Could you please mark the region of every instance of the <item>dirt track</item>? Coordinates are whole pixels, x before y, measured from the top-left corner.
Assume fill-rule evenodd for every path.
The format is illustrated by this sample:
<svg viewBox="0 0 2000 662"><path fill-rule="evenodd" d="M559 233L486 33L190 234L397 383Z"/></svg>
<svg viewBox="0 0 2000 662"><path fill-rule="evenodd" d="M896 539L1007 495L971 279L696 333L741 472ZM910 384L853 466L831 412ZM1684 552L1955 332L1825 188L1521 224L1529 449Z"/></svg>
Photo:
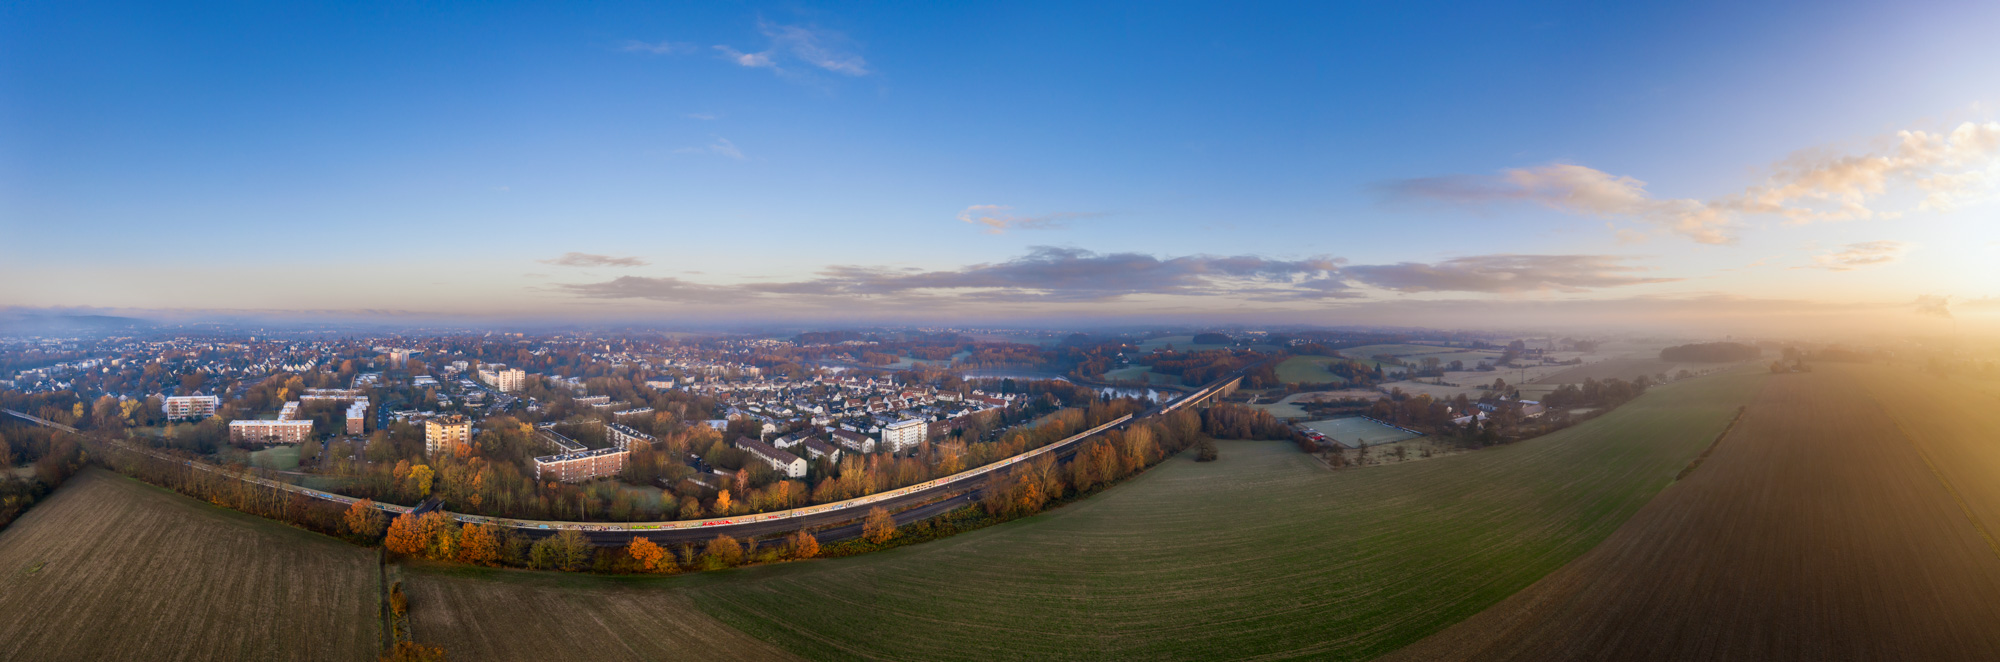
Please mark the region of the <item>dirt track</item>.
<svg viewBox="0 0 2000 662"><path fill-rule="evenodd" d="M1982 502L2000 480L2000 465L1969 466L1996 444L1992 419L1960 421L1975 409L1944 402L1924 406L1923 416L1912 416L1913 392L1951 399L1979 396L1939 389L1909 369L1868 366L1825 366L1815 373L1772 378L1736 429L1695 473L1662 494L1596 549L1504 602L1387 658L1499 660L2000 660L2000 558L1971 519L2000 505ZM1943 481L1968 485L1964 508ZM1913 439L1900 432L1894 418L1902 418ZM1883 400L1901 408L1893 418Z"/></svg>

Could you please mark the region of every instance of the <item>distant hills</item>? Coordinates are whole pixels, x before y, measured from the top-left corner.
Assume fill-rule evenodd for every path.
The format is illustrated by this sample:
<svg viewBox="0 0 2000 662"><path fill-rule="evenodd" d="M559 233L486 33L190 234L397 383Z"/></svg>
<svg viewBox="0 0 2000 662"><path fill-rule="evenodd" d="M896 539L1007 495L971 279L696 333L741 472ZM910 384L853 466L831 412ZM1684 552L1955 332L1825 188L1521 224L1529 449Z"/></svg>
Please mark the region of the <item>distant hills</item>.
<svg viewBox="0 0 2000 662"><path fill-rule="evenodd" d="M60 335L77 334L99 334L150 329L156 324L146 319L108 315L13 309L0 311L0 336Z"/></svg>

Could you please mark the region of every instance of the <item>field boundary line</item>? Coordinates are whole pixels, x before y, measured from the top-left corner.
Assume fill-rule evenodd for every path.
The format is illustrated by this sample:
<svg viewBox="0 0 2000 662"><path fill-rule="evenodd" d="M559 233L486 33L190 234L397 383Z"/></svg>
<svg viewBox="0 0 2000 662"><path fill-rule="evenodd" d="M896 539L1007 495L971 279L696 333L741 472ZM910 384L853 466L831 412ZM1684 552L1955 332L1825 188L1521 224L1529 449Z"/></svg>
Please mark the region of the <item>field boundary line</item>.
<svg viewBox="0 0 2000 662"><path fill-rule="evenodd" d="M2000 558L2000 546L1991 533L1971 509L1969 504L1946 476L1942 474L1926 451L1917 443L1901 418L1891 414L1891 419L1899 433L1910 447L1915 450L1933 475L1952 497L1968 520L1979 534L1996 558Z"/></svg>
<svg viewBox="0 0 2000 662"><path fill-rule="evenodd" d="M1704 451L1690 462L1676 477L1673 482L1677 483L1690 475L1708 458L1724 439L1736 426L1747 412L1747 405L1739 406L1736 414Z"/></svg>

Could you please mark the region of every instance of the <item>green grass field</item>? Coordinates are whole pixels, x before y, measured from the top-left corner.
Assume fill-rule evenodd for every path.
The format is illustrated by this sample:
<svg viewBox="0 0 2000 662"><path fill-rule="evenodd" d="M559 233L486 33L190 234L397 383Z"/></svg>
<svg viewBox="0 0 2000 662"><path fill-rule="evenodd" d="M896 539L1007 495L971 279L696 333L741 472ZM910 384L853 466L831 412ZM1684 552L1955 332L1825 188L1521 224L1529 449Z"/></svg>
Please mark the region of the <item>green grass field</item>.
<svg viewBox="0 0 2000 662"><path fill-rule="evenodd" d="M1108 493L1042 515L922 545L856 557L746 569L680 584L703 611L752 635L813 659L1123 659L1288 657L1367 660L1408 644L1497 603L1593 547L1666 486L1756 391L1767 376L1747 371L1661 387L1610 414L1544 438L1452 457L1362 470L1329 471L1284 443L1223 442L1220 462L1199 464L1179 457Z"/></svg>
<svg viewBox="0 0 2000 662"><path fill-rule="evenodd" d="M1178 336L1167 336L1149 339L1139 343L1138 348L1143 351L1150 351L1163 348L1170 345L1176 350L1182 351L1220 349L1229 347L1229 345L1209 344L1194 344L1192 335L1180 335Z"/></svg>
<svg viewBox="0 0 2000 662"><path fill-rule="evenodd" d="M1109 371L1104 374L1103 379L1115 381L1136 380L1144 380L1151 384L1179 384L1179 378L1172 375L1168 375L1152 372L1149 366L1139 365L1134 365Z"/></svg>
<svg viewBox="0 0 2000 662"><path fill-rule="evenodd" d="M1342 355L1363 360L1378 355L1387 355L1399 357L1432 354L1439 354L1468 351L1460 348L1426 345L1398 344L1380 344L1347 348L1338 350Z"/></svg>
<svg viewBox="0 0 2000 662"><path fill-rule="evenodd" d="M300 447L291 445L281 445L249 453L250 463L254 466L270 469L289 471L296 470L300 463Z"/></svg>
<svg viewBox="0 0 2000 662"><path fill-rule="evenodd" d="M1280 381L1289 384L1310 384L1345 383L1346 379L1332 373L1325 368L1326 364L1343 360L1337 357L1319 356L1293 356L1280 363L1275 372Z"/></svg>

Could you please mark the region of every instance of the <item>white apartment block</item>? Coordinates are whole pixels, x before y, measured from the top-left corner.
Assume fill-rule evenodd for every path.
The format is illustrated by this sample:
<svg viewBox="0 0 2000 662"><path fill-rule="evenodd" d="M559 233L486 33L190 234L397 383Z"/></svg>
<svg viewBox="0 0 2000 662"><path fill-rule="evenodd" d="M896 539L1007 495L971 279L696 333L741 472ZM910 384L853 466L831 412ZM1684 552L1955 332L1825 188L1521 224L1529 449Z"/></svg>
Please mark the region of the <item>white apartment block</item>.
<svg viewBox="0 0 2000 662"><path fill-rule="evenodd" d="M612 423L605 426L607 437L616 447L624 448L629 451L636 450L640 445L651 446L657 441L656 437L621 424Z"/></svg>
<svg viewBox="0 0 2000 662"><path fill-rule="evenodd" d="M882 442L887 448L888 452L894 453L916 448L927 438L928 422L918 419L905 419L884 427L882 433Z"/></svg>
<svg viewBox="0 0 2000 662"><path fill-rule="evenodd" d="M483 382L502 392L518 392L524 388L526 372L519 369L509 369L503 364L488 364L480 367L477 373Z"/></svg>
<svg viewBox="0 0 2000 662"><path fill-rule="evenodd" d="M740 437L736 440L735 445L762 461L768 464L779 473L790 478L803 478L807 471L807 464L805 460L789 452L777 449L765 443L746 437Z"/></svg>
<svg viewBox="0 0 2000 662"><path fill-rule="evenodd" d="M311 435L313 428L313 420L237 420L230 423L230 437L232 442L243 443L261 443L284 444L302 443Z"/></svg>
<svg viewBox="0 0 2000 662"><path fill-rule="evenodd" d="M166 398L163 403L163 413L170 419L206 418L215 415L219 407L219 396L175 396Z"/></svg>

